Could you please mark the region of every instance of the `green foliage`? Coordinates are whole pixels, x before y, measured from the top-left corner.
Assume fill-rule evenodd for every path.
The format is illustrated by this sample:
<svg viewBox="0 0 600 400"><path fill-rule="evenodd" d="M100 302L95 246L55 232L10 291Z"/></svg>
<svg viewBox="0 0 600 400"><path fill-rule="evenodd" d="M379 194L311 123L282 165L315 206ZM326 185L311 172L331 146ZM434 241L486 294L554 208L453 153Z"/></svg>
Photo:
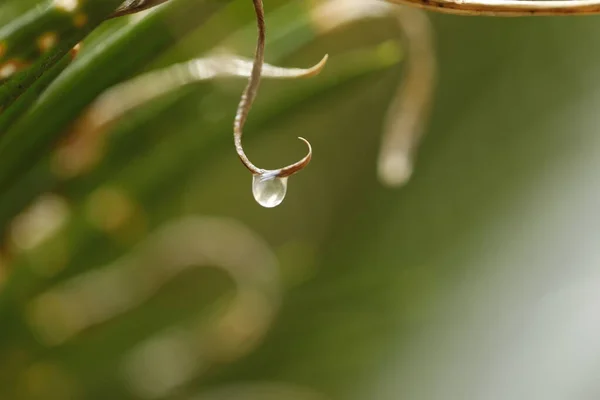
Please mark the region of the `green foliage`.
<svg viewBox="0 0 600 400"><path fill-rule="evenodd" d="M0 71L16 58L19 72L0 82L0 217L4 243L0 252L0 400L203 399L332 399L351 400L533 398L530 393L557 393L558 398L573 398L572 389L588 377L583 366L573 382L573 365L596 365L591 328L570 330L568 314L580 317L585 311L578 280L595 283L586 273L585 260L596 260L597 155L597 39L600 27L595 19L466 19L450 16L434 17L441 72L435 108L413 180L402 190L387 190L376 183L376 155L385 112L400 79L402 50L383 42L398 33L392 19L365 20L325 34L311 14L312 4L280 0L267 3L267 63L307 67L329 52L331 61L321 75L304 81L264 81L244 135L248 153L262 165L280 165L297 158L296 135L310 139L316 154L308 169L293 178L286 201L279 209L263 210L252 201L249 176L237 160L232 144L232 122L244 79L230 79L199 83L175 90L132 111L98 137L73 137L74 128L87 108L107 89L139 74L226 48L249 57L255 47L255 25L250 1L173 0L145 15L106 20L120 1L84 0L86 23L80 27L44 0L4 0L0 5ZM588 332L578 362L564 357L576 332ZM42 52L38 38L55 31L57 42ZM569 285L567 301L552 296ZM550 299L550 309L540 313L540 299ZM83 46L75 58L69 52L77 42ZM540 316L550 315L547 325L539 324Z"/></svg>
<svg viewBox="0 0 600 400"><path fill-rule="evenodd" d="M146 69L194 57L223 42L248 55L252 51L255 31L249 4L190 0L173 1L141 18L135 16L104 22L97 31L92 30L110 15L115 3L87 0L79 12L87 17L85 26L75 30L71 13L60 11L52 3L27 9L20 4L2 6L16 16L0 30L0 43L5 46L0 65L10 65L16 60L27 60L1 84L0 93L4 111L0 115L0 158L4 159L0 175L0 221L6 245L3 260L3 284L0 296L0 342L0 398L133 398L144 397L142 390L129 387L122 371L124 353L171 326L185 326L230 296L232 284L223 278L228 274L209 272L187 273L162 287L157 295L127 313L126 318L116 316L106 323L57 344L50 340L39 325L38 305L47 313L48 296L95 271L105 271L109 264L135 253L138 246L168 223L184 215L202 214L202 210L184 205L200 179L209 179L216 162L231 151L231 122L242 84L205 83L173 92L133 112L102 137L82 143L70 157L101 155L90 167L74 173L61 169L61 151L80 138L72 137L73 125L85 109L106 89ZM250 144L271 129L289 124L290 119L352 90L398 62L399 56L388 46L346 50L342 46L337 59L322 76L302 83L263 84L267 93L253 109L248 134ZM269 16L269 62L280 62L306 50L314 52L319 30L309 16L310 9L295 2L277 7ZM62 217L59 227L39 241L27 242L45 227L27 228L33 210L47 207ZM212 375L235 363L235 358L204 373L199 371L186 379ZM56 35L48 49L39 49L39 37L50 32ZM76 56L66 53L79 41L83 48ZM235 253L240 244L233 242L230 250ZM215 319L208 314L205 324Z"/></svg>

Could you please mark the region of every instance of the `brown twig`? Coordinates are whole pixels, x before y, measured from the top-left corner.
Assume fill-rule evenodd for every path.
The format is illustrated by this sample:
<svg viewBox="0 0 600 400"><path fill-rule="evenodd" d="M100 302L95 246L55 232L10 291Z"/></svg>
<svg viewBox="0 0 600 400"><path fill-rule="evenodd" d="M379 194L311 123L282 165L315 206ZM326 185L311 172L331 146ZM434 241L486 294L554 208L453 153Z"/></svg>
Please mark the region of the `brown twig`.
<svg viewBox="0 0 600 400"><path fill-rule="evenodd" d="M413 6L443 13L466 15L480 15L513 17L518 16L530 16L534 15L543 16L576 15L583 15L596 14L600 13L600 0L384 0L390 3Z"/></svg>
<svg viewBox="0 0 600 400"><path fill-rule="evenodd" d="M126 15L134 14L154 7L162 4L170 0L129 0L124 3L112 14L110 18L114 18Z"/></svg>

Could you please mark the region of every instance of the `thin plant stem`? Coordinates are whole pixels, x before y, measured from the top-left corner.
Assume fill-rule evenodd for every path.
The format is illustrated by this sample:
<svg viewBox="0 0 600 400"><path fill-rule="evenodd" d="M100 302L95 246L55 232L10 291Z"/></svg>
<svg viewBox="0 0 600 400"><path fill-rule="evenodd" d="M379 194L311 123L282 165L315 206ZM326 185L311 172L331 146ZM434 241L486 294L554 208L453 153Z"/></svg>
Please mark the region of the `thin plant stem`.
<svg viewBox="0 0 600 400"><path fill-rule="evenodd" d="M480 15L509 17L524 16L550 16L573 15L587 15L600 13L600 0L594 0L485 0L384 0L390 3L412 6L443 13L466 15Z"/></svg>
<svg viewBox="0 0 600 400"><path fill-rule="evenodd" d="M258 34L257 44L251 76L241 98L234 121L234 142L237 154L242 162L254 175L258 175L272 177L287 177L300 171L308 165L312 156L312 149L309 142L303 138L298 138L306 143L308 147L308 151L307 155L297 162L276 170L267 170L259 168L252 163L246 155L241 142L244 125L257 93L260 83L264 61L265 37L265 33L264 10L262 0L253 0L253 3L256 15Z"/></svg>

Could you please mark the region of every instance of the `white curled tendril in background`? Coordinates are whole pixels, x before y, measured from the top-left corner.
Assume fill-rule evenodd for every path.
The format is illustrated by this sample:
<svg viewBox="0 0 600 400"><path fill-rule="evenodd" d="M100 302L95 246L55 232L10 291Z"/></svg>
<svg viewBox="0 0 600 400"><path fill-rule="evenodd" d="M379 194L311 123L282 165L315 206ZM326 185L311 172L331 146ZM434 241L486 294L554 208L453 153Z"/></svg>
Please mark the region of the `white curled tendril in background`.
<svg viewBox="0 0 600 400"><path fill-rule="evenodd" d="M186 217L169 223L150 236L130 253L106 266L78 276L47 290L33 299L29 305L28 321L39 339L49 347L58 346L85 333L89 329L108 322L143 305L159 292L163 286L184 272L196 268L216 268L225 272L235 284L235 295L222 307L218 307L210 314L166 328L137 344L122 356L122 376L133 393L144 398L163 398L205 372L212 366L231 362L248 353L259 344L279 310L282 289L276 257L266 243L253 232L235 220L213 217Z"/></svg>

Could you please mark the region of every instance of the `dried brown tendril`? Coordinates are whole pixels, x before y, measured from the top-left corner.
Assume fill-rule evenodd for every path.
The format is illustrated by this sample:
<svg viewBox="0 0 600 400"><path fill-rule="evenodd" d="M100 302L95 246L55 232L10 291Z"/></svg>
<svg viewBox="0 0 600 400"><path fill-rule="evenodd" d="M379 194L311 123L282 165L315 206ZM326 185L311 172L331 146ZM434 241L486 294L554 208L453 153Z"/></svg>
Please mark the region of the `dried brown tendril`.
<svg viewBox="0 0 600 400"><path fill-rule="evenodd" d="M581 15L596 14L600 13L600 1L596 0L385 0L391 3L406 5L427 9L433 11L445 13L465 15L512 16L528 16L537 15L541 16L568 15Z"/></svg>
<svg viewBox="0 0 600 400"><path fill-rule="evenodd" d="M264 63L265 33L264 10L262 0L253 0L253 3L256 15L258 34L257 44L252 71L247 85L241 97L234 122L234 141L236 150L239 157L242 162L254 175L267 176L270 178L284 178L292 175L300 171L308 165L312 156L312 149L309 142L303 138L298 138L305 142L308 147L308 152L306 156L297 162L276 170L267 170L259 168L252 163L245 154L241 141L243 132L243 128L260 84L262 69Z"/></svg>

